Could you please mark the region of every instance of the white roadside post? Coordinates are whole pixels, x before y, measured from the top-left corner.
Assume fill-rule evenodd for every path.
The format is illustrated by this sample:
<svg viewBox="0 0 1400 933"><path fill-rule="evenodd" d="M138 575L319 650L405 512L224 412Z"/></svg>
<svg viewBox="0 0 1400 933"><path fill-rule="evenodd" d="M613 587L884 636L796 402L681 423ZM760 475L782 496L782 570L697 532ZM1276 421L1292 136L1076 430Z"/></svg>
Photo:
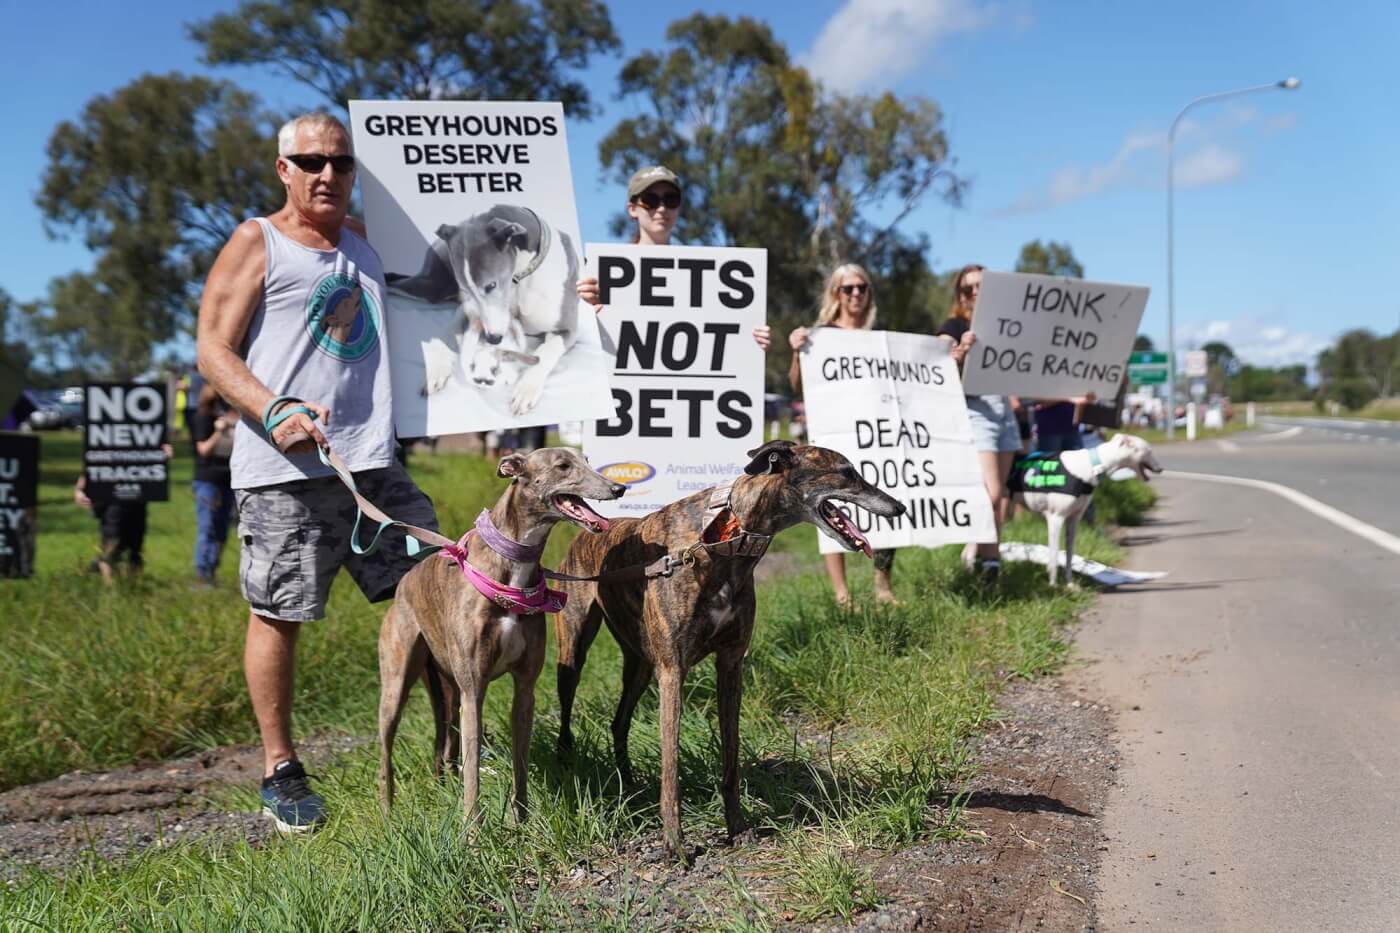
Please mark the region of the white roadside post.
<svg viewBox="0 0 1400 933"><path fill-rule="evenodd" d="M1247 427L1253 428L1255 426L1256 418L1256 407L1255 403L1251 401L1246 404L1246 421Z"/></svg>
<svg viewBox="0 0 1400 933"><path fill-rule="evenodd" d="M1193 401L1187 403L1186 412L1186 428L1188 441L1194 441L1197 436L1197 403Z"/></svg>

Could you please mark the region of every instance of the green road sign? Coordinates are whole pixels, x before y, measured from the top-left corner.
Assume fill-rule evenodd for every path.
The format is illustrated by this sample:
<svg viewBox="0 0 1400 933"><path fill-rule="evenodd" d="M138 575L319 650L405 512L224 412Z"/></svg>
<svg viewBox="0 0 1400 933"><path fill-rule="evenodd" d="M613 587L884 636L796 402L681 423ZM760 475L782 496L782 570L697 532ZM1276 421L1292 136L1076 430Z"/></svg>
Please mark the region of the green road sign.
<svg viewBox="0 0 1400 933"><path fill-rule="evenodd" d="M1155 351L1135 351L1130 354L1129 361L1130 366L1137 365L1156 365L1165 367L1168 361L1167 357L1167 353Z"/></svg>
<svg viewBox="0 0 1400 933"><path fill-rule="evenodd" d="M1168 368L1164 365L1130 365L1128 372L1130 382L1137 385L1165 384L1167 380Z"/></svg>

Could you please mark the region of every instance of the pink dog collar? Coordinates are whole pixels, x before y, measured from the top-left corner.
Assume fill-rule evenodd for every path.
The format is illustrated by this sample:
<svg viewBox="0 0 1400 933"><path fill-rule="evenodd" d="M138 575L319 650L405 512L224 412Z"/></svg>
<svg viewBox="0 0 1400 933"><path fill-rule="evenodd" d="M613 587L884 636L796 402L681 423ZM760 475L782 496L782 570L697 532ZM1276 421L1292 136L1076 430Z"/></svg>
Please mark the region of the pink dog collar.
<svg viewBox="0 0 1400 933"><path fill-rule="evenodd" d="M558 613L563 609L567 601L567 593L547 588L543 570L532 587L517 588L500 583L483 574L468 562L468 542L473 533L467 531L455 545L444 546L439 554L455 562L464 575L483 596L505 610L519 614Z"/></svg>

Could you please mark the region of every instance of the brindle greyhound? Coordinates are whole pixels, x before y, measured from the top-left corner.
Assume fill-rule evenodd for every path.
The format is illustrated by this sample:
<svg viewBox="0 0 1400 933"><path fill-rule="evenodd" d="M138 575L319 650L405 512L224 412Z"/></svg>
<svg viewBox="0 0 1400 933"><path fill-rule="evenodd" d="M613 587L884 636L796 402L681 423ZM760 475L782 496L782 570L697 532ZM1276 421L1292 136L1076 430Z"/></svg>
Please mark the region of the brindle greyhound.
<svg viewBox="0 0 1400 933"><path fill-rule="evenodd" d="M572 575L602 575L601 581L565 584L570 600L555 622L558 645L558 687L561 705L560 750L572 749L571 713L576 689L589 646L605 620L624 655L623 692L612 725L616 765L625 784L633 783L627 740L636 704L655 673L660 685L661 813L666 846L685 861L680 819L678 762L682 688L687 672L712 652L715 656L726 828L731 839L744 829L739 799L739 723L742 663L750 642L755 615L754 570L773 534L807 520L851 550L872 554L870 545L834 502L841 499L884 517L903 514L905 506L864 480L845 456L828 449L775 440L749 453L753 459L727 492L708 490L678 501L642 519L616 519L606 534L576 538L561 570ZM644 564L665 565L667 556L681 553L680 565L665 576L650 574L644 579L618 571Z"/></svg>
<svg viewBox="0 0 1400 933"><path fill-rule="evenodd" d="M580 498L617 499L626 489L593 471L575 450L546 447L527 456L511 455L500 460L498 475L513 479L488 515L477 519L477 533L471 538L469 564L431 556L413 568L399 583L395 602L383 621L379 641L381 684L379 719L381 758L379 777L381 803L387 812L394 793L392 746L404 703L414 680L423 675L427 681L436 721L434 770L440 777L444 761L455 764L457 738L451 725L452 711L460 706L460 740L464 753L464 818L471 819L478 799L482 700L489 682L509 671L514 679L514 695L511 716L514 806L518 820L526 819L528 751L533 720L534 687L543 664L546 638L544 612L507 608L510 599L489 599L481 590L496 592L503 586L536 594L535 604L555 596L551 611L558 611L557 595L545 590L538 556L555 524L565 519L596 535L610 526ZM474 571L487 579L474 584L466 574Z"/></svg>

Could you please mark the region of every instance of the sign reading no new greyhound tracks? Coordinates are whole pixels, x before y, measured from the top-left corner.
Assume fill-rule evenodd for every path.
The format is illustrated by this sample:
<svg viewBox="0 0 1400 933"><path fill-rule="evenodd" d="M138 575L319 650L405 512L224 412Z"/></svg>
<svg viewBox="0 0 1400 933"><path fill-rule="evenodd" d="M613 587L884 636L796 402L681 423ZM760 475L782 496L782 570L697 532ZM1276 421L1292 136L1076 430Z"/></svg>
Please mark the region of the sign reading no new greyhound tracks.
<svg viewBox="0 0 1400 933"><path fill-rule="evenodd" d="M964 381L968 394L1017 395L1045 399L1078 397L1093 391L1100 398L1115 397L1126 372L1126 365L1150 291L1145 287L1112 284L1052 276L985 272L971 323L977 341L965 360Z"/></svg>
<svg viewBox="0 0 1400 933"><path fill-rule="evenodd" d="M577 300L576 288L582 257L562 107L559 103L351 101L350 112L369 239L384 263L387 341L377 349L390 352L395 425L400 438L529 426L605 416L612 408L607 375L612 359L602 349L592 309ZM355 335L355 321L342 321L339 309L327 323Z"/></svg>
<svg viewBox="0 0 1400 933"><path fill-rule="evenodd" d="M748 459L745 452L763 444L763 354L751 337L752 328L766 321L766 249L588 245L590 271L598 278L601 303L607 307L598 319L616 348L612 393L614 408L611 417L585 424L584 449L595 469L629 489L622 499L594 504L606 516L641 515L740 475Z"/></svg>
<svg viewBox="0 0 1400 933"><path fill-rule="evenodd" d="M907 514L886 519L851 505L844 508L875 549L997 540L993 516L973 447L963 390L945 339L891 332L826 328L814 329L800 358L807 421L812 443L839 451L850 459L864 478L906 504ZM822 534L820 544L821 553L840 553L841 545Z"/></svg>
<svg viewBox="0 0 1400 933"><path fill-rule="evenodd" d="M94 502L113 501L166 501L170 497L167 458L163 448L167 438L166 397L163 386L139 384L90 383L85 386L84 465L86 479L85 492Z"/></svg>

